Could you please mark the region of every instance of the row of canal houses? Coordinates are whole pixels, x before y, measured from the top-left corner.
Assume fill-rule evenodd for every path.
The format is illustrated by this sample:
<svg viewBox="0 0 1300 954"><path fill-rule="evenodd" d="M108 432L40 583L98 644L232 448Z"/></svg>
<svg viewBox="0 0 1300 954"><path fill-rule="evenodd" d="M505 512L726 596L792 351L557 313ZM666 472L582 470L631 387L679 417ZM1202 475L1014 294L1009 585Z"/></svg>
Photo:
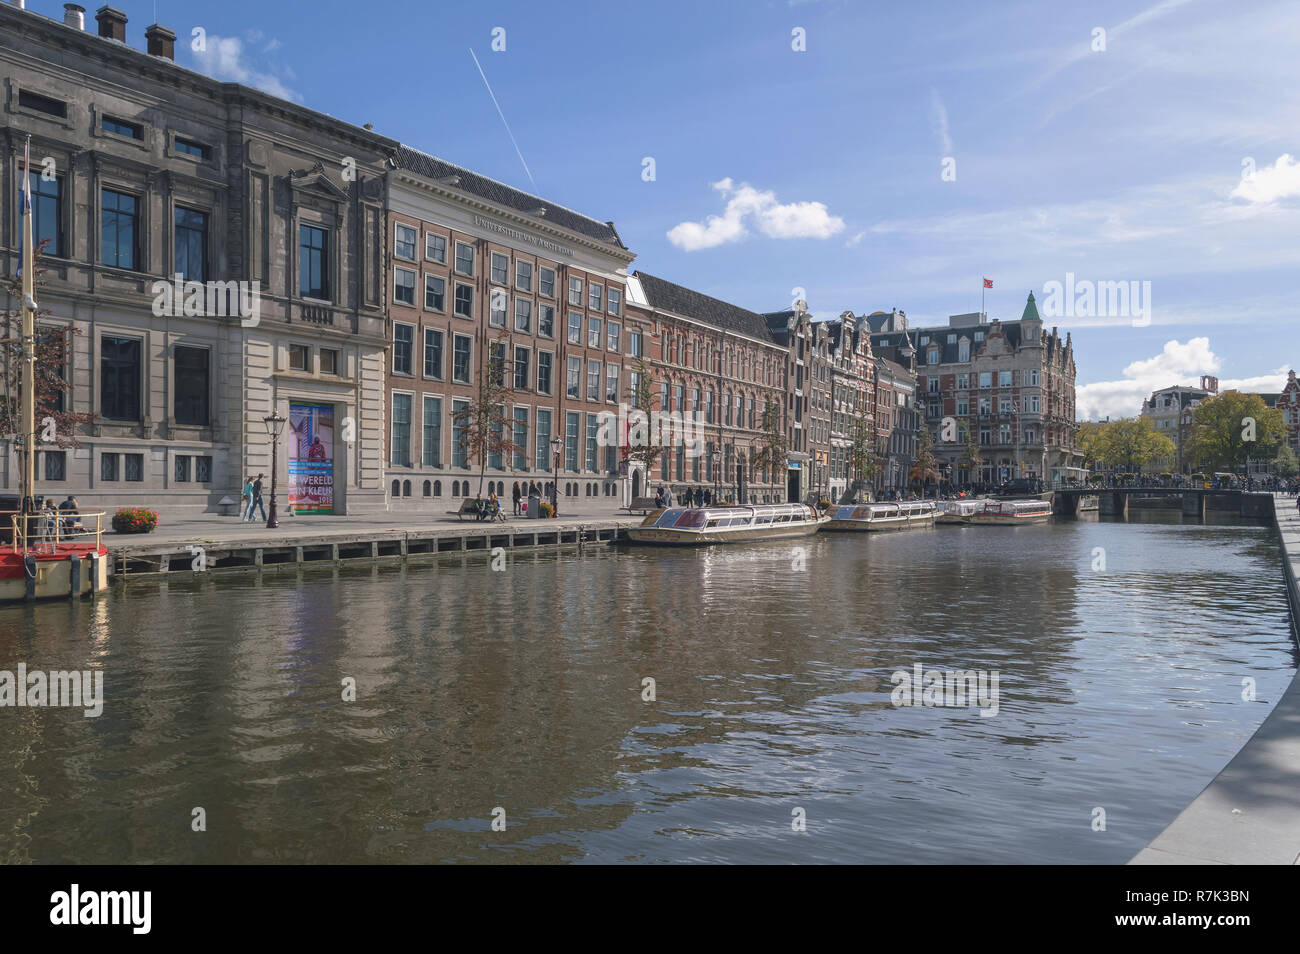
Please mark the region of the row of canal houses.
<svg viewBox="0 0 1300 954"><path fill-rule="evenodd" d="M558 483L560 497L613 508L660 485L705 488L756 502L840 495L851 479L851 447L865 431L875 451L875 487L905 487L923 421L917 348L902 311L815 321L801 301L786 311L759 314L640 271L614 225L538 198L378 134L242 85L219 82L174 63L174 32L156 23L147 28L143 51L128 43L126 13L104 5L89 26L82 7L65 3L62 20L13 4L0 4L4 216L0 224L0 269L16 272L24 147L30 135L36 238L45 240L42 325L64 335L68 389L56 411L85 418L39 446L38 479L46 493L75 492L83 506L159 505L190 511L215 511L251 475L271 473L274 442L279 481L298 513L452 509L479 489L479 466L458 436L455 413L475 398L488 365L503 368L513 452L487 460L487 477L503 495L516 482ZM695 421L690 447L671 442L649 468L626 455L626 430L601 428L606 416L634 403L644 373L652 376L655 410ZM241 292L191 309L179 281ZM13 492L19 453L10 439L0 460L0 485ZM759 453L773 427L783 438L780 459ZM266 420L274 414L288 422L274 438Z"/></svg>

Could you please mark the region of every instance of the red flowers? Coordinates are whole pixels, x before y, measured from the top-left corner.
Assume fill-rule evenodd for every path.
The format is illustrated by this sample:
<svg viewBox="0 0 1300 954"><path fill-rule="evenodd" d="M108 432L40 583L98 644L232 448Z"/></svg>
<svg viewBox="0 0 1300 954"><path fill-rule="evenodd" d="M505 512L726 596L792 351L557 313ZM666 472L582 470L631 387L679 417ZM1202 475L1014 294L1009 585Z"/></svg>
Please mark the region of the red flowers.
<svg viewBox="0 0 1300 954"><path fill-rule="evenodd" d="M112 518L111 524L114 531L120 533L148 533L154 530L158 521L158 516L157 512L144 508L119 508Z"/></svg>

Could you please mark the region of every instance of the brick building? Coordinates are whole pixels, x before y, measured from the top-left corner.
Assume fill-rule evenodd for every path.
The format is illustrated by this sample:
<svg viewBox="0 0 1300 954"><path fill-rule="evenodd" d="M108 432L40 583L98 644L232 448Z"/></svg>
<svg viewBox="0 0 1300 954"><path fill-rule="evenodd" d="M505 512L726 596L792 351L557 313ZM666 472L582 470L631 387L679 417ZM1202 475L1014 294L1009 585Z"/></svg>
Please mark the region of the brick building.
<svg viewBox="0 0 1300 954"><path fill-rule="evenodd" d="M870 442L873 452L876 445L875 418L876 386L876 361L871 349L870 328L865 318L857 318L850 312L845 312L837 319L827 322L832 383L828 488L831 500L836 503L850 490L869 490L875 485L850 467L855 440L864 439Z"/></svg>
<svg viewBox="0 0 1300 954"><path fill-rule="evenodd" d="M802 301L792 310L764 314L771 338L786 351L786 426L787 450L786 499L790 501L807 500L814 496L825 496L829 489L831 434L831 387L830 334L825 322L815 322Z"/></svg>
<svg viewBox="0 0 1300 954"><path fill-rule="evenodd" d="M1210 376L1202 376L1199 387L1177 385L1157 390L1142 405L1140 416L1151 419L1153 426L1157 432L1169 438L1174 443L1175 451L1171 459L1150 462L1149 469L1157 471L1168 470L1185 474L1191 472L1191 467L1184 459L1184 448L1192 429L1194 408L1206 399L1218 393L1218 379Z"/></svg>

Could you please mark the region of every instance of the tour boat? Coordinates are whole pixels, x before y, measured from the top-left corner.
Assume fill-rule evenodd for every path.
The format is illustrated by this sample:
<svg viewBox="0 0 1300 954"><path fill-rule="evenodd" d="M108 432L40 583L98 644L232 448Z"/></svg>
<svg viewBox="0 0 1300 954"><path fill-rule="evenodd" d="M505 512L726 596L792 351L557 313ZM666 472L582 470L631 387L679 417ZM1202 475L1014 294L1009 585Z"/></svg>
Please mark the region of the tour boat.
<svg viewBox="0 0 1300 954"><path fill-rule="evenodd" d="M1009 526L1046 522L1052 516L1052 505L1050 501L1039 499L1022 500L982 500L949 502L944 512L936 519L937 523L966 525Z"/></svg>
<svg viewBox="0 0 1300 954"><path fill-rule="evenodd" d="M640 525L627 530L628 539L633 543L688 546L777 540L810 536L827 523L827 519L819 516L810 506L794 503L748 506L691 508L673 508L655 511L649 514Z"/></svg>
<svg viewBox="0 0 1300 954"><path fill-rule="evenodd" d="M825 528L829 531L864 531L871 532L933 526L937 509L933 501L912 502L881 502L866 504L840 506L835 510Z"/></svg>

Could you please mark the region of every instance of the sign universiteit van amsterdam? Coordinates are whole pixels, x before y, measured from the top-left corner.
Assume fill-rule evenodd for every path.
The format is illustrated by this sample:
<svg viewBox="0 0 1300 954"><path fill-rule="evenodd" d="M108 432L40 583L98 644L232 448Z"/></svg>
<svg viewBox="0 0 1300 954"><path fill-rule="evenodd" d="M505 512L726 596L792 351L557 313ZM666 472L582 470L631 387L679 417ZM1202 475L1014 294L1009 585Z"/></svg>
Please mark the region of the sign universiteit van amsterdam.
<svg viewBox="0 0 1300 954"><path fill-rule="evenodd" d="M573 254L571 249L540 237L519 231L501 223L496 222L474 213L473 218L474 225L518 240L531 243L554 253L569 256Z"/></svg>

